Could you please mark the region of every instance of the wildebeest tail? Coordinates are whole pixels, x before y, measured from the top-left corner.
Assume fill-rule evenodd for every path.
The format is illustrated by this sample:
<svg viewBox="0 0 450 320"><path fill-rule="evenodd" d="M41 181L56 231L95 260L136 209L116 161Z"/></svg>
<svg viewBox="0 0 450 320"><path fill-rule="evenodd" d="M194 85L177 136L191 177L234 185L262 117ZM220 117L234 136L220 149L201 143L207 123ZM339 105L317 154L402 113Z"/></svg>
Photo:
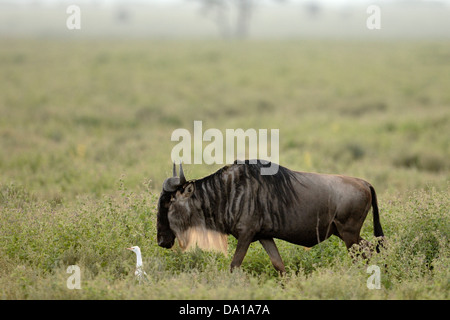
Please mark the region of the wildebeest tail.
<svg viewBox="0 0 450 320"><path fill-rule="evenodd" d="M379 211L376 193L374 188L370 184L370 188L372 199L373 216L373 220L374 236L377 237L384 237L384 235L381 224L380 223ZM376 247L376 251L380 253L379 248L380 244L382 247L382 238L380 240L379 238Z"/></svg>

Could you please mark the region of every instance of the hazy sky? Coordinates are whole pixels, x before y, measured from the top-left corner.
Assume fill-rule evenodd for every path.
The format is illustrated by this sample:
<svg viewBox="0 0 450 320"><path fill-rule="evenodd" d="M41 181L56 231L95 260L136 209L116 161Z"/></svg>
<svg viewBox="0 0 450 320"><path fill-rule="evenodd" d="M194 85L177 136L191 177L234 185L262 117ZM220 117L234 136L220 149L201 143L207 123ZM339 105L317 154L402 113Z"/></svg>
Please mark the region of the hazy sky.
<svg viewBox="0 0 450 320"><path fill-rule="evenodd" d="M169 5L180 3L197 2L193 0L125 0L0 0L0 3L13 3L30 4L34 2L47 3L51 4L58 3L69 3L73 4L90 3L94 3L111 4L136 2L154 4L162 5L167 4L171 4ZM359 5L379 3L392 3L396 1L392 0L317 0L283 0L288 3L298 3L298 4L311 2L315 2L325 6L340 6ZM398 0L396 2L425 3L445 3L450 5L450 0ZM268 0L256 0L256 2L268 4L268 5L276 3L276 1Z"/></svg>
<svg viewBox="0 0 450 320"><path fill-rule="evenodd" d="M0 36L31 35L49 36L53 35L72 36L96 36L100 37L110 35L157 37L220 37L220 30L212 14L201 14L200 0L0 0ZM333 37L380 37L403 38L413 37L426 38L450 38L450 0L294 0L284 0L285 5L280 5L276 0L254 0L258 6L249 23L249 36L254 37L280 38L285 37L318 37L322 36ZM66 24L67 14L64 7L73 4L79 5L82 10L82 31L68 34ZM367 16L366 7L372 4L378 4L381 8L381 30L368 32L366 24ZM323 9L314 17L309 14L304 5L318 2ZM235 19L235 12L228 15L226 22L229 32ZM150 4L143 6L137 4Z"/></svg>

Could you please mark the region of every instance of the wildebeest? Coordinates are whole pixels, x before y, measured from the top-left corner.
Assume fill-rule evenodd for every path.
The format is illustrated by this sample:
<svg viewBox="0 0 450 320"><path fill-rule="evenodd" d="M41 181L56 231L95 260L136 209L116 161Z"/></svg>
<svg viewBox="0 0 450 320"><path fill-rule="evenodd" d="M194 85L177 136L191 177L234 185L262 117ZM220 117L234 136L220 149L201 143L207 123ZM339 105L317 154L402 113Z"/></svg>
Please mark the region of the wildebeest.
<svg viewBox="0 0 450 320"><path fill-rule="evenodd" d="M172 248L176 237L182 250L197 246L203 249L214 249L227 253L227 235L231 234L237 238L237 246L231 264L231 269L240 266L251 242L258 240L267 252L275 268L283 274L285 268L274 240L276 238L307 247L313 246L333 235L343 239L348 250L355 244L368 244L360 235L360 231L369 210L373 206L373 227L375 237L382 237L383 233L379 218L379 214L375 190L371 184L361 179L347 176L312 173L293 171L281 166L275 175L261 175L261 168L265 166L263 162L246 160L245 163L228 165L208 176L201 179L187 181L180 163L180 177L176 175L175 163L173 169L173 176L164 181L158 204L157 225L157 237L158 245L167 248Z"/></svg>

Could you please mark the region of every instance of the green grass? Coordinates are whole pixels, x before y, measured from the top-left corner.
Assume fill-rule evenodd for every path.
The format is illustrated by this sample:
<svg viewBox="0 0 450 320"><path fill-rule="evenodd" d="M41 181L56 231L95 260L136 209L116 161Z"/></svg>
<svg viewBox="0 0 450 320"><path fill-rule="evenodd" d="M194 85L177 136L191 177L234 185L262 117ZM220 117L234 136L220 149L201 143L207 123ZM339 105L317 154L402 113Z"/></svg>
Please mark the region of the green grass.
<svg viewBox="0 0 450 320"><path fill-rule="evenodd" d="M0 238L0 298L5 299L181 299L189 298L298 299L449 299L449 261L450 95L450 45L443 42L381 42L255 41L251 42L79 41L46 41L1 39L0 44ZM365 261L352 262L341 240L333 237L309 250L281 241L276 241L288 271L285 277L279 278L259 243L252 244L241 269L230 274L228 270L237 240L229 237L229 256L198 251L187 253L159 248L156 243L156 205L162 182L171 172L170 151L176 143L170 141L171 131L181 127L193 131L193 120L203 120L203 128L280 129L280 164L296 170L337 173L361 177L373 183L378 193L382 224L387 236L387 248L369 262L381 267L382 290L368 290ZM132 245L141 246L149 283L139 286L134 280L135 255L124 249ZM67 267L73 264L81 266L82 290L67 290ZM214 171L222 165L186 165L187 178L199 178ZM370 214L363 228L363 237L373 240Z"/></svg>

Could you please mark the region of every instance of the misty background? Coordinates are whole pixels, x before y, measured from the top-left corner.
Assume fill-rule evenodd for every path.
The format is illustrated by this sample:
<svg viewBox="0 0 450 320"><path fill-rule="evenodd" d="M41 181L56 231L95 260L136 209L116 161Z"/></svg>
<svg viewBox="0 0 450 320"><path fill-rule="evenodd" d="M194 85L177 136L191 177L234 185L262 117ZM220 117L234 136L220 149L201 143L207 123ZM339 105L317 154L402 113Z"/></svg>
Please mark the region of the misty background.
<svg viewBox="0 0 450 320"><path fill-rule="evenodd" d="M192 38L226 39L237 38L264 39L317 38L367 38L418 39L450 39L450 0L441 0L358 1L340 0L333 1L265 0L260 1L250 0L235 1L231 0L156 0L114 1L98 0L86 1L24 0L0 0L0 37L113 37L171 39ZM81 30L67 30L66 21L69 16L65 9L72 4L78 5L81 10ZM369 30L366 26L366 20L370 15L366 10L370 4L378 5L381 10L381 30Z"/></svg>

